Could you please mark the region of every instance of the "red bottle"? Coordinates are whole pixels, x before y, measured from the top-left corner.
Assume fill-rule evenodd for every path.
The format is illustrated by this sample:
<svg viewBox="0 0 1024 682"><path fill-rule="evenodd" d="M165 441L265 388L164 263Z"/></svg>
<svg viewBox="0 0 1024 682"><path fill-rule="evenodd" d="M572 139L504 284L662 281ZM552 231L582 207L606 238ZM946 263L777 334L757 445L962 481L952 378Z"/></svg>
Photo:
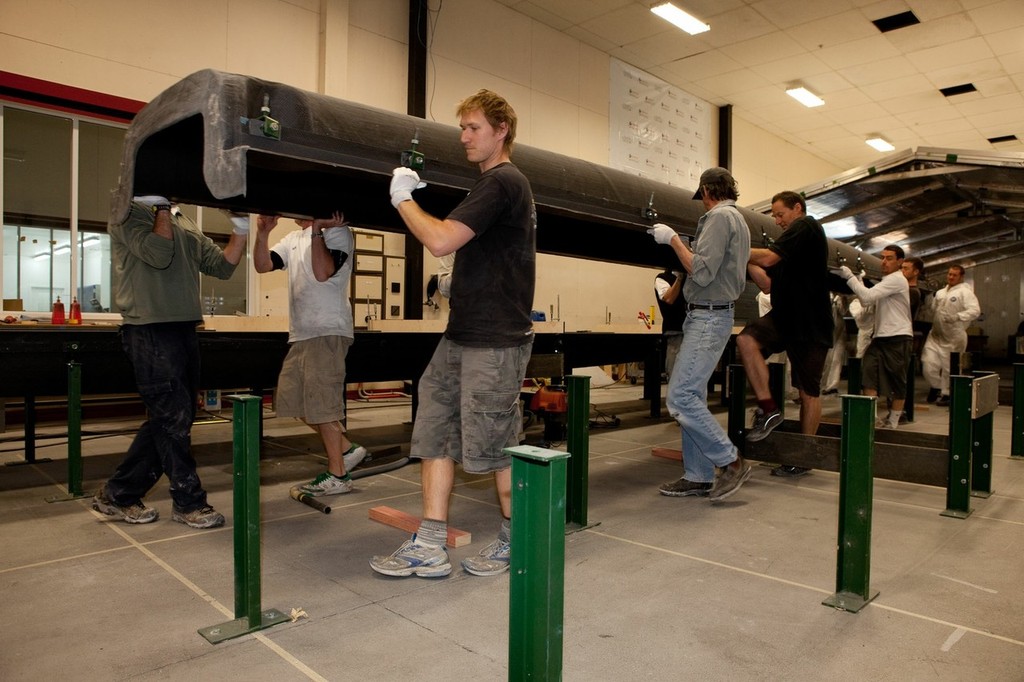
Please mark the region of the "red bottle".
<svg viewBox="0 0 1024 682"><path fill-rule="evenodd" d="M75 296L73 299L70 310L70 315L68 320L68 324L75 325L81 325L82 321L82 317L80 305Z"/></svg>
<svg viewBox="0 0 1024 682"><path fill-rule="evenodd" d="M51 324L65 324L65 311L63 301L62 303L58 295L56 302L53 304L51 320Z"/></svg>

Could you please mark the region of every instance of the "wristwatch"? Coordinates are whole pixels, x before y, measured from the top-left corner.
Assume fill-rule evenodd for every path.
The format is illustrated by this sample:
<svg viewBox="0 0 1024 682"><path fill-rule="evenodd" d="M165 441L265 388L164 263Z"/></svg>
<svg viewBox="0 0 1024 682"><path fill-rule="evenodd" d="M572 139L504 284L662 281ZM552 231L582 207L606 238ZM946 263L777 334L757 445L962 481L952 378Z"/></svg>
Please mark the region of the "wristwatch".
<svg viewBox="0 0 1024 682"><path fill-rule="evenodd" d="M153 206L153 210L154 214L158 213L160 211L164 210L171 211L171 204L157 204Z"/></svg>
<svg viewBox="0 0 1024 682"><path fill-rule="evenodd" d="M324 234L321 230L321 232L311 232L311 237L314 238L324 238Z"/></svg>

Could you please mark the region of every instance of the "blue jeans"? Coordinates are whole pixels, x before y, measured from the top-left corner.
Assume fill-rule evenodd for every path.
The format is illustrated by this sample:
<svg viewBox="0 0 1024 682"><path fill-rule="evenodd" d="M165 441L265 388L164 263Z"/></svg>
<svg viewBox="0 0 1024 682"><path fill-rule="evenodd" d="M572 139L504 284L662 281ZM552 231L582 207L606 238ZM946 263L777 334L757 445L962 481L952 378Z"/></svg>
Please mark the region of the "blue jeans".
<svg viewBox="0 0 1024 682"><path fill-rule="evenodd" d="M190 432L196 413L200 360L195 322L175 322L140 325L124 325L121 329L122 345L132 364L138 389L148 413L148 420L142 424L125 457L106 484L108 497L115 503L124 506L139 502L165 473L170 481L170 494L176 508L187 513L206 506L207 502L190 449Z"/></svg>
<svg viewBox="0 0 1024 682"><path fill-rule="evenodd" d="M695 309L689 312L683 326L683 341L669 383L667 402L669 413L682 426L682 442L684 477L691 482L704 483L714 482L715 467L725 467L737 458L737 450L728 437L726 432L711 413L707 403L707 385L730 337L734 318L732 309L718 310Z"/></svg>

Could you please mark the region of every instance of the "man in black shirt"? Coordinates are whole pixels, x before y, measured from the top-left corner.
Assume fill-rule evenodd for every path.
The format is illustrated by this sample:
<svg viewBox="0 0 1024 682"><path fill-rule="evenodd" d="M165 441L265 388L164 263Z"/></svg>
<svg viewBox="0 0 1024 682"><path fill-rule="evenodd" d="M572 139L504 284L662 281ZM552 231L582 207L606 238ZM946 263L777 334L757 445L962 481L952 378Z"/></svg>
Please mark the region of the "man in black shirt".
<svg viewBox="0 0 1024 682"><path fill-rule="evenodd" d="M390 189L392 203L413 235L437 258L458 251L451 280L452 306L446 330L419 382L419 404L411 441L411 456L421 459L423 514L417 533L390 555L371 558L371 569L390 576L443 577L452 571L446 548L448 514L456 461L469 473L493 473L502 517L497 538L477 555L462 560L463 569L474 575L497 575L509 567L511 499L511 460L502 450L517 443L522 424L518 398L533 344L531 313L535 286L536 252L536 213L531 187L525 176L509 161L518 119L508 102L492 91L482 90L462 102L457 109L467 160L478 165L482 174L466 197L443 221L425 212L412 198L412 191L424 186L413 169L395 168Z"/></svg>
<svg viewBox="0 0 1024 682"><path fill-rule="evenodd" d="M805 213L805 199L795 192L783 191L772 198L772 217L784 231L782 236L767 248L752 248L747 272L761 290L771 294L772 309L768 314L748 324L737 338L737 346L750 383L758 402L753 426L746 436L749 441L760 441L782 422L782 415L769 390L766 356L785 350L792 366L792 384L799 391L801 432L810 435L816 433L821 417L820 386L824 362L833 338L833 318L828 286L827 239L820 223ZM785 465L774 470L772 475L797 476L807 473L807 469Z"/></svg>
<svg viewBox="0 0 1024 682"><path fill-rule="evenodd" d="M662 337L665 354L665 374L670 380L674 368L676 357L682 344L683 326L686 316L686 301L682 293L682 289L686 277L684 271L674 270L671 265L655 277L655 291L662 322ZM679 265L674 253L670 255L675 265Z"/></svg>

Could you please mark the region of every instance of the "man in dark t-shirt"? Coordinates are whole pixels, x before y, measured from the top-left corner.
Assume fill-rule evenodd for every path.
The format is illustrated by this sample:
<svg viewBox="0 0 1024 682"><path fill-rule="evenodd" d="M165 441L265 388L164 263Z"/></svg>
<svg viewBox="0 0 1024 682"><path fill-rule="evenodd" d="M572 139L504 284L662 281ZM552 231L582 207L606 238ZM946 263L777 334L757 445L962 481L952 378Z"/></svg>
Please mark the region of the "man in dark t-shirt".
<svg viewBox="0 0 1024 682"><path fill-rule="evenodd" d="M509 161L518 118L508 102L492 91L481 90L458 105L462 143L469 162L478 164L481 175L466 197L443 221L425 212L412 198L412 191L425 186L411 168L395 168L390 188L392 203L411 232L437 258L457 251L451 282L453 304L446 330L418 384L418 406L411 442L411 456L421 459L423 514L418 531L390 555L372 557L370 568L384 575L434 577L448 576L452 568L445 546L450 499L457 461L467 473L493 473L502 517L496 539L477 554L462 560L462 568L473 575L496 575L508 570L510 550L511 460L502 450L517 445L522 422L519 395L534 340L530 315L534 295L536 260L536 214L531 187L525 176Z"/></svg>
<svg viewBox="0 0 1024 682"><path fill-rule="evenodd" d="M772 309L768 314L748 324L737 338L737 347L758 403L753 426L745 436L751 441L761 440L783 421L781 412L770 393L765 358L774 353L785 350L792 366L792 384L799 391L801 432L810 436L816 433L821 417L820 388L823 365L833 337L833 322L828 284L828 248L825 233L819 222L805 213L805 199L795 192L784 191L772 198L772 216L784 231L781 237L767 248L752 248L747 272L760 288L771 295ZM803 475L806 469L785 465L773 471L773 475Z"/></svg>

